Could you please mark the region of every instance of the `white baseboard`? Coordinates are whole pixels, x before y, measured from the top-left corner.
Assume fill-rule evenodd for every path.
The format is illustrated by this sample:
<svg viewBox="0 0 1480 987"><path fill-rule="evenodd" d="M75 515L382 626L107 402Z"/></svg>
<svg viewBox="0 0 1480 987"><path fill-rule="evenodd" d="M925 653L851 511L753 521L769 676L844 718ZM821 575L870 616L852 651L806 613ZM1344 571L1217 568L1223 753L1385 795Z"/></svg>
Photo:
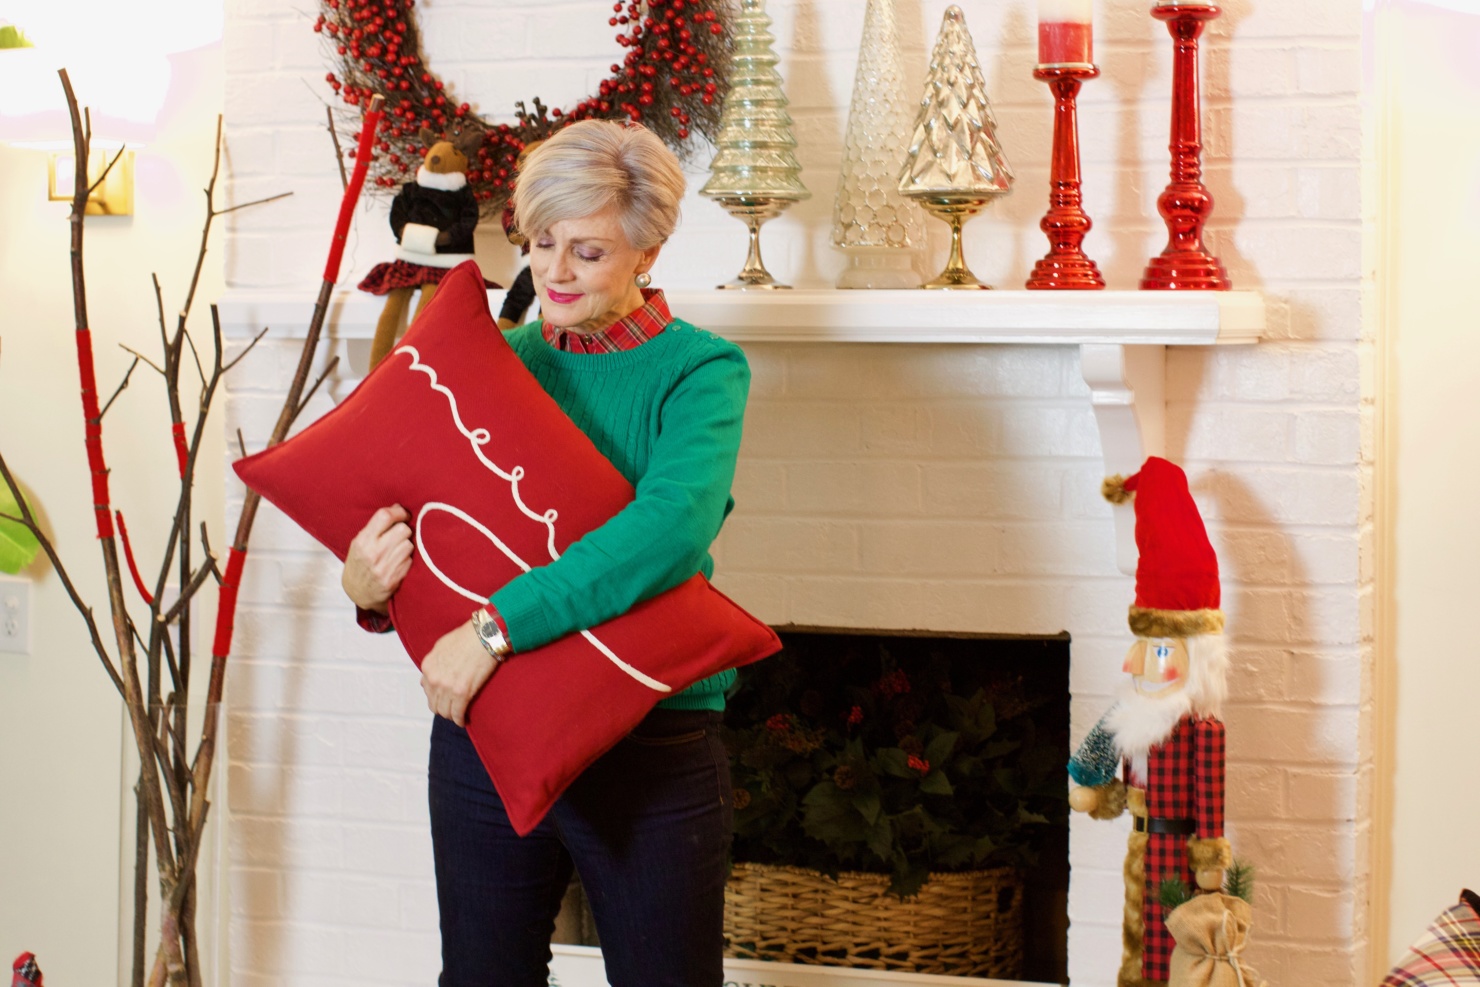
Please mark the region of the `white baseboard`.
<svg viewBox="0 0 1480 987"><path fill-rule="evenodd" d="M725 987L927 987L1055 987L1031 982L930 975L731 959L725 959ZM549 987L608 987L599 948L554 944Z"/></svg>

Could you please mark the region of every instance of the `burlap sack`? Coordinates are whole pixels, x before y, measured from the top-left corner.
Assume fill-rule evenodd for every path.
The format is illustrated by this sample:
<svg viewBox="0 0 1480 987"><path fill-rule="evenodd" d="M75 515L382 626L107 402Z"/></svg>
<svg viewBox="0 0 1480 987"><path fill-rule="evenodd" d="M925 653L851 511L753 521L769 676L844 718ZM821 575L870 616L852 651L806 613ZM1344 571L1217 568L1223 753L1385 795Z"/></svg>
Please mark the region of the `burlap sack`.
<svg viewBox="0 0 1480 987"><path fill-rule="evenodd" d="M1247 944L1251 920L1251 906L1240 898L1220 893L1195 896L1171 912L1166 919L1166 924L1176 943L1170 958L1168 987L1265 987L1265 983L1241 957Z"/></svg>

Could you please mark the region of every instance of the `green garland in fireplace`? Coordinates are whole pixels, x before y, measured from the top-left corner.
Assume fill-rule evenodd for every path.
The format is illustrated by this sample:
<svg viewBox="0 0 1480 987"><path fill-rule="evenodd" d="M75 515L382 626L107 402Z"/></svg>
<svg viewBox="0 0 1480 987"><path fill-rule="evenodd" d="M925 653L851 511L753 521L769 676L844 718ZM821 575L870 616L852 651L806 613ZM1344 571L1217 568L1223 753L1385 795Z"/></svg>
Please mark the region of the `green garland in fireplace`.
<svg viewBox="0 0 1480 987"><path fill-rule="evenodd" d="M844 870L890 874L890 892L903 898L917 893L931 872L958 872L1004 866L1031 867L1054 826L1065 825L1067 716L1049 714L1050 705L1068 702L1062 688L1055 695L1052 675L1035 675L1034 653L1065 642L791 632L781 629L785 647L779 655L745 670L727 709L725 734L736 795L735 861L795 865L834 875Z"/></svg>

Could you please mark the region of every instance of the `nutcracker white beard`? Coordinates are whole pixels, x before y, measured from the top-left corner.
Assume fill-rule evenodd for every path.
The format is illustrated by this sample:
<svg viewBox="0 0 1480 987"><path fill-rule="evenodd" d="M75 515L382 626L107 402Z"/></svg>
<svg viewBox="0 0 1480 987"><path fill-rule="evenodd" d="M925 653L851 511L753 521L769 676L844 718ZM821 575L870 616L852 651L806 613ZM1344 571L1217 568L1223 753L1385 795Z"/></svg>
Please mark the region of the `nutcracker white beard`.
<svg viewBox="0 0 1480 987"><path fill-rule="evenodd" d="M1178 690L1155 693L1139 693L1134 680L1128 681L1122 688L1115 706L1106 717L1106 727L1115 739L1117 749L1126 758L1144 757L1151 747L1165 740L1182 717L1191 714L1206 717L1221 717L1221 709L1227 692L1226 675L1228 662L1226 640L1222 632L1185 637L1189 661L1186 685Z"/></svg>

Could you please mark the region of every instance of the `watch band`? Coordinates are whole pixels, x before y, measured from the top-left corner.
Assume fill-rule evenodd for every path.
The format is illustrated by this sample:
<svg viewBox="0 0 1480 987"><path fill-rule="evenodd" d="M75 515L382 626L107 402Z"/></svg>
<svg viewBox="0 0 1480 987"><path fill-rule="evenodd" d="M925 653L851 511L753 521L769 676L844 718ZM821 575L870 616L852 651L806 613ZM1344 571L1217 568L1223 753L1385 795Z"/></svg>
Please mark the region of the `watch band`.
<svg viewBox="0 0 1480 987"><path fill-rule="evenodd" d="M485 607L472 612L472 624L481 644L496 661L501 662L511 653L512 649L496 618Z"/></svg>

